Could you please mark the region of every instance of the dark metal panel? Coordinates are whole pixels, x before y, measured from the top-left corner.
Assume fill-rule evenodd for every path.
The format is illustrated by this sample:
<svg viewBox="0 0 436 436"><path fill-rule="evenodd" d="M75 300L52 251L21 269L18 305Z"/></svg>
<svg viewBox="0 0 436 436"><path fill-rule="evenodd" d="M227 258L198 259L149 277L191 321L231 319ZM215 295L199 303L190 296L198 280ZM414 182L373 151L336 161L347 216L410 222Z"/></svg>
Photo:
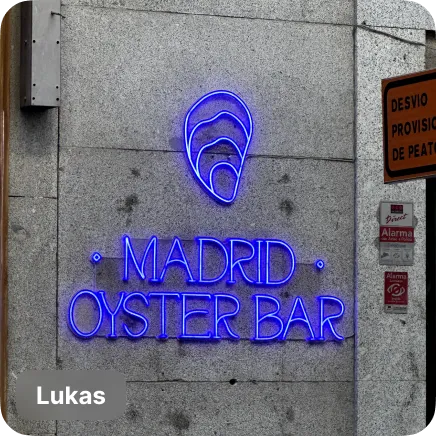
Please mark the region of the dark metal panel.
<svg viewBox="0 0 436 436"><path fill-rule="evenodd" d="M22 39L21 44L22 56L21 73L22 86L21 107L45 108L58 107L60 102L60 0L45 0L41 1L26 2L22 4Z"/></svg>
<svg viewBox="0 0 436 436"><path fill-rule="evenodd" d="M426 233L426 280L427 284L426 297L426 371L427 392L426 405L427 424L429 424L433 418L435 412L436 380L434 372L434 367L436 360L436 324L435 320L436 312L436 179L430 179L426 181L426 224L427 228Z"/></svg>
<svg viewBox="0 0 436 436"><path fill-rule="evenodd" d="M20 63L20 104L22 108L30 104L31 99L30 78L31 73L32 45L31 43L32 39L32 1L26 1L21 4L21 20Z"/></svg>
<svg viewBox="0 0 436 436"><path fill-rule="evenodd" d="M426 288L426 383L426 412L427 426L432 420L435 412L436 396L436 377L434 371L436 360L436 179L430 179L426 181ZM436 41L434 32L427 32L426 69L436 68Z"/></svg>

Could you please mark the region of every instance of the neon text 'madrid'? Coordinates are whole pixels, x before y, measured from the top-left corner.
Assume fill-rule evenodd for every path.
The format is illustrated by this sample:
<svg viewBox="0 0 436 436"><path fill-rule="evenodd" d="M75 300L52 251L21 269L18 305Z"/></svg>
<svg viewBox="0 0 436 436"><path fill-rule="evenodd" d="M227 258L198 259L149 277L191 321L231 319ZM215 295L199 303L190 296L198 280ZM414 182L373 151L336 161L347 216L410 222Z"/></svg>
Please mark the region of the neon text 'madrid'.
<svg viewBox="0 0 436 436"><path fill-rule="evenodd" d="M182 242L178 237L174 238L161 271L158 271L158 240L155 236L150 239L141 257L135 254L130 237L126 236L123 238L124 258L124 281L129 281L132 267L141 280L147 280L152 283L163 283L169 267L180 267L185 271L186 281L192 284L212 284L224 280L229 284L236 284L236 273L239 273L245 282L252 285L273 286L283 285L291 279L295 271L296 260L292 248L285 242L278 240L262 240L250 241L239 238L229 238L224 243L214 238L208 237L196 237L198 248L198 269L194 272L189 263ZM205 271L207 248L213 248L221 254L221 258L224 262L223 270L216 277L207 277ZM289 269L283 277L272 277L271 266L274 251L280 251L288 257ZM251 278L246 269L246 265L256 263L255 273ZM151 276L147 277L146 272L147 261L152 265ZM249 252L241 256L237 255L238 250L244 250Z"/></svg>
<svg viewBox="0 0 436 436"><path fill-rule="evenodd" d="M215 341L221 339L241 340L241 324L237 318L247 319L248 314L251 326L250 339L254 341L268 341L292 339L292 328L304 331L307 341L344 340L338 332L336 324L345 314L345 304L338 298L327 295L316 297L314 301L317 308L317 314L309 316L306 304L302 297L296 296L286 306L275 296L258 292L246 303L228 292L198 292L151 291L120 292L114 295L101 290L96 291L84 289L74 295L70 302L68 317L71 330L80 338L103 336L114 339L120 336L126 336L133 339L152 336L148 330L154 330L156 339L168 339L168 324L176 322L178 331L177 338L183 340ZM221 286L232 288L239 281L254 287L273 288L284 285L290 281L296 269L296 259L293 249L284 241L272 239L260 239L252 241L239 238L231 238L224 241L209 237L195 237L196 264L190 262L182 241L176 236L172 241L164 260L160 252L160 242L156 236L149 239L143 252L135 252L131 239L127 235L123 239L123 283L133 280L148 284L152 287L159 286L174 271L184 276L187 284L206 287ZM77 308L78 304L88 306L93 313L91 324L83 319L82 312ZM102 256L98 253L91 258L94 263L100 262ZM177 312L169 309L170 304L178 306ZM214 274L210 273L209 264L214 264ZM283 268L274 268L274 262L280 263ZM169 319L176 313L177 320ZM156 321L156 310L160 314ZM213 248L214 256L210 255Z"/></svg>

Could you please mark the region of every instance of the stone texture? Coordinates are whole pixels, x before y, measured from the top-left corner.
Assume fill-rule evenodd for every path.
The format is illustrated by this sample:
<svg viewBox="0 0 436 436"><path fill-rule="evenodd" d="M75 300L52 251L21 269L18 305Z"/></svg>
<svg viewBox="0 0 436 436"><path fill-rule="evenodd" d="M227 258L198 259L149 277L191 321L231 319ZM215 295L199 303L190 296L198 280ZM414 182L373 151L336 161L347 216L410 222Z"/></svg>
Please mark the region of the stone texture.
<svg viewBox="0 0 436 436"><path fill-rule="evenodd" d="M99 7L103 7L104 5L104 0L62 0L61 2L61 6L84 6Z"/></svg>
<svg viewBox="0 0 436 436"><path fill-rule="evenodd" d="M256 155L322 157L353 159L353 36L351 27L328 26L267 20L255 20L176 14L150 13L122 10L65 7L63 13L68 17L63 22L61 141L61 147L84 147L179 151L183 149L183 120L190 106L205 93L218 89L229 89L241 96L251 109L255 124L255 130L249 153Z"/></svg>
<svg viewBox="0 0 436 436"><path fill-rule="evenodd" d="M359 0L357 3L357 23L374 26L387 27L397 27L411 29L416 29L435 30L435 25L433 18L426 8L414 1L396 0Z"/></svg>
<svg viewBox="0 0 436 436"><path fill-rule="evenodd" d="M357 229L358 236L357 247L359 260L357 279L360 295L358 299L359 327L357 337L357 354L358 358L357 375L358 380L423 380L426 376L426 362L424 358L426 350L426 338L422 333L426 327L426 290L425 263L425 236L426 232L425 217L425 181L414 181L393 185L383 185L383 162L362 160L357 162L357 177L359 181L357 195L357 211L362 218L358 220ZM378 254L379 220L378 211L380 199L387 201L414 201L415 231L415 266L411 268L399 266L395 267L378 265ZM383 297L384 283L384 271L409 271L409 306L407 315L388 315L384 313Z"/></svg>
<svg viewBox="0 0 436 436"><path fill-rule="evenodd" d="M169 436L187 434L194 436L215 435L259 436L264 435L276 436L295 434L306 436L350 435L353 431L353 383L237 383L233 385L229 383L128 383L128 403L126 413L122 418L107 422L59 422L57 435L92 435L123 433L127 427L130 435L158 436L162 435ZM290 403L289 398L298 399Z"/></svg>
<svg viewBox="0 0 436 436"><path fill-rule="evenodd" d="M12 43L11 50L10 97L10 123L9 194L15 196L56 197L57 193L57 161L58 127L58 109L52 109L39 112L22 112L20 107L20 8L19 4L11 10L11 39Z"/></svg>
<svg viewBox="0 0 436 436"><path fill-rule="evenodd" d="M66 333L60 337L60 364L63 369L113 369L124 373L129 381L202 381L228 381L234 379L240 381L260 380L265 381L352 381L354 377L353 370L354 340L351 338L342 343L329 342L324 344L311 345L303 341L292 341L270 344L254 344L248 341L233 342L224 340L218 343L193 343L170 340L165 342L148 339L133 341L126 339L117 339L115 343L104 338L98 338L88 341L80 340Z"/></svg>
<svg viewBox="0 0 436 436"><path fill-rule="evenodd" d="M352 197L353 164L346 163L283 159L253 158L248 160L241 195L231 207L223 209L201 191L190 176L180 153L145 152L113 150L71 149L61 151L60 204L60 331L59 354L64 368L111 366L126 371L129 379L188 379L227 380L231 378L304 380L306 376L318 380L348 380L352 375L352 340L340 347L335 344L311 346L296 341L284 347L279 344L258 347L243 341L235 343L181 345L173 340L162 344L153 339L143 339L136 343L121 338L114 344L103 338L88 343L77 341L67 327L66 318L68 303L76 291L83 288L104 289L109 293L126 289L116 266L104 267L104 262L112 262L108 257L121 255L120 235L127 233L140 238L155 234L162 238L171 238L176 235L184 239L192 239L197 235L210 235L222 239L234 235L250 238L275 236L293 244L298 261L308 265L300 264L295 283L280 290L272 290L274 294L286 291L291 295L302 295L308 303L309 313L318 313L310 304L316 294L333 294L343 298L347 306L347 315L337 329L347 337L353 335L353 253L352 248L353 220ZM103 254L103 274L95 280L93 269L87 259L95 249ZM326 260L327 266L323 273L317 275L312 266L318 255ZM182 289L186 287L180 279L170 281L163 289ZM257 290L237 287L236 292L248 293L248 297ZM305 217L309 210L317 212L309 222ZM125 199L134 196L136 200L126 208ZM191 360L198 362L198 368L192 373ZM291 207L283 209L280 204L287 199ZM335 181L326 176L333 172L339 174ZM337 240L350 242L337 245Z"/></svg>
<svg viewBox="0 0 436 436"><path fill-rule="evenodd" d="M68 268L73 270L83 264L89 270L86 260L92 251L99 249L107 256L122 255L120 237L127 232L134 238L147 237L155 233L161 238L177 236L189 240L199 235L211 235L221 239L243 234L246 239L275 237L284 239L294 247L298 263L313 264L318 257L325 259L328 265L322 274L323 284L334 287L348 282L353 263L352 248L346 243L334 248L334 242L352 240L353 214L353 185L354 169L351 163L285 159L251 158L247 160L237 200L228 208L223 208L202 191L191 175L182 154L111 150L72 149L61 152L61 199L60 206L62 255L66 256L75 251L74 256L81 255ZM73 232L81 229L80 238ZM334 172L335 178L327 177Z"/></svg>
<svg viewBox="0 0 436 436"><path fill-rule="evenodd" d="M357 35L359 83L358 103L357 178L357 242L358 264L357 280L359 292L358 299L357 370L357 380L425 380L425 337L420 333L425 330L426 319L425 306L425 264L425 181L416 181L391 185L383 185L381 98L380 87L380 79L423 69L424 48L392 40L386 45L387 36L372 34L359 29ZM379 232L378 211L380 200L414 201L416 226L415 267L388 267L378 265L378 240ZM385 315L383 305L384 271L409 271L409 307L407 315ZM401 37L423 41L423 31L383 29Z"/></svg>
<svg viewBox="0 0 436 436"><path fill-rule="evenodd" d="M416 243L414 248L415 252L415 265L418 267L425 264L425 241L426 229L425 206L425 182L421 180L415 180L404 183L391 184L383 185L383 162L364 159L357 162L356 167L357 177L360 182L357 191L357 198L356 202L359 210L366 218L359 220L358 227L358 232L360 239L363 257L361 259L368 262L377 263L378 259L373 257L378 254L379 222L379 211L380 201L402 201L414 203L414 219Z"/></svg>
<svg viewBox="0 0 436 436"><path fill-rule="evenodd" d="M19 434L40 436L49 435L55 435L56 431L56 423L53 421L31 421L21 418L18 414L15 399L16 378L10 373L8 380L8 400L7 423L10 428Z"/></svg>
<svg viewBox="0 0 436 436"><path fill-rule="evenodd" d="M252 18L272 20L300 21L341 24L353 24L354 5L352 0L330 0L326 1L314 0L267 0L258 0L254 1L246 0L240 0L236 2L228 0L218 0L213 2L206 0L129 0L63 0L61 5L67 5L115 8L142 11L156 11L189 14L212 15L245 18Z"/></svg>
<svg viewBox="0 0 436 436"><path fill-rule="evenodd" d="M383 161L382 107L381 79L387 78L419 71L424 69L425 48L393 39L388 36L376 34L364 29L357 29L357 38L356 36L358 71L359 71L357 103L357 130L358 140L356 154L358 159L372 159L378 161ZM385 29L380 30L398 37L418 42L425 43L425 35L423 31L407 29Z"/></svg>
<svg viewBox="0 0 436 436"><path fill-rule="evenodd" d="M354 263L353 46L352 27L285 22L293 20L352 23L352 2L321 2L158 2L65 0L63 23L63 39L60 192L59 360L54 356L55 318L55 244L35 243L44 268L28 279L20 268L11 284L16 288L30 290L34 310L20 316L28 295L18 291L13 297L13 345L11 387L13 391L15 373L31 365L67 369L114 368L126 373L130 379L127 415L113 422L59 422L58 434L128 434L257 435L349 435L353 433ZM288 299L298 292L309 299L318 288L344 298L349 315L341 325L348 339L342 344L311 345L299 340L259 347L246 341L197 344L148 340L133 342L122 338L113 343L103 338L82 342L73 337L66 324L67 301L80 288L106 285L111 293L120 289L116 280L98 281L87 257L98 248L106 258L120 256L120 236L125 233L142 239L156 232L165 239L176 235L189 239L201 234L225 238L231 236L284 238L294 246L303 274L281 292ZM381 173L380 79L422 69L424 48L357 29L358 138L357 145L357 249L358 353L358 435L404 434L419 431L425 421L425 346L422 335L425 327L424 264L425 213L422 181L384 188ZM181 124L188 105L205 92L218 87L232 88L246 99L256 119L256 134L245 169L238 200L230 209L218 206L201 191L187 168L182 151ZM417 225L416 267L410 268L410 313L387 317L382 310L382 268L377 265L377 209L380 199L415 199ZM14 113L19 133L11 139L11 195L56 196L57 111L36 114ZM11 225L15 258L34 252L27 239L56 229L55 203L33 200L23 200L11 209L11 217L36 206L38 218L32 222L32 212ZM427 27L429 22L406 9L401 23L391 21L392 12L367 1L358 12L371 26ZM27 424L17 420L12 401L10 405L13 427L24 432L54 433L54 423ZM424 31L379 28L399 37L424 43ZM319 256L327 260L327 269L318 276L309 268ZM23 341L30 333L47 332L46 338ZM350 162L331 162L322 159L344 159ZM247 16L238 19L213 15ZM288 156L317 158L296 160ZM234 292L248 292L242 286Z"/></svg>
<svg viewBox="0 0 436 436"><path fill-rule="evenodd" d="M327 261L327 267L319 276L318 289L342 297L351 315L353 304L352 290L353 264L352 245L346 243L336 246L337 241L351 241L353 229L352 191L353 165L346 163L282 159L253 158L248 160L238 199L229 209L218 205L200 190L187 170L181 154L111 150L72 149L62 152L61 165L64 170L61 174L60 233L60 284L64 298L71 298L72 290L93 286L92 270L86 258L97 249L106 257L121 256L120 236L127 233L136 238L156 234L163 239L175 236L190 240L199 235L212 235L223 240L232 235L249 239L272 237L288 241L294 248L298 262L312 265L319 256ZM344 320L343 329L346 336L353 335L352 316ZM306 290L301 289L303 296L315 297L313 286L309 285ZM339 176L327 184L327 175L333 171ZM308 221L306 215L308 210L317 212ZM73 229L81 229L80 238ZM281 182L285 174L289 183ZM118 282L113 291L120 290ZM290 207L282 208L284 201ZM134 205L129 201L135 197Z"/></svg>
<svg viewBox="0 0 436 436"><path fill-rule="evenodd" d="M198 293L229 293L238 297L241 303L241 308L237 318L231 321L231 326L240 337L247 340L253 338L255 329L255 308L252 295L266 292L266 286L250 286L238 278L236 284L228 285L224 280L212 285L204 286L186 282L186 272L180 268L170 268L161 286L142 281L136 278L134 271L130 271L133 278L126 282L122 280L123 272L123 260L104 258L96 267L96 280L92 290L104 290L110 305L116 307L121 289L126 292L141 291L146 293L167 290L177 290L177 292ZM298 264L294 275L289 283L283 286L270 289L270 293L278 297L282 304L281 316L286 320L289 315L295 298L299 296L303 298L315 335L319 337L319 303L315 296L334 293L325 291L323 287L322 274L317 272L313 265ZM150 322L146 336L154 338L160 334L160 321L161 303L159 298L151 298L149 308L145 308L142 302L131 303L136 309L145 314ZM75 308L75 318L80 328L91 332L98 321L98 312L94 310L95 302L80 301ZM213 302L203 301L188 302L188 307L202 307L210 311L208 316L191 319L188 323L188 331L205 332L213 330ZM180 301L173 299L167 303L167 335L171 338L177 338L180 334L182 310ZM192 241L183 241L184 250L195 278L197 276L197 245ZM290 340L304 340L310 335L306 326L294 326L286 337ZM166 259L171 241L159 240L158 261L159 272ZM142 323L122 314L120 321L125 321L131 330L138 331L142 329ZM277 330L276 323L262 323L262 335L275 334ZM339 332L350 337L353 333L351 322L340 325ZM271 262L272 270L280 270L281 256L274 255ZM235 304L220 302L221 312L231 312L235 309ZM110 321L106 318L100 331L102 337L110 332ZM122 323L118 322L116 327L117 335L126 336ZM140 253L147 243L137 244L134 240L135 253ZM214 258L207 253L206 267L214 263ZM230 338L228 334L223 327L220 332L226 340ZM246 273L253 277L257 274L249 272L256 268L245 268ZM280 277L285 277L290 269L284 267ZM262 303L262 313L268 308L268 304ZM235 252L237 257L244 254L237 248ZM339 307L331 307L332 312L337 311ZM250 265L254 267L258 264L254 261ZM221 271L210 276L217 276Z"/></svg>
<svg viewBox="0 0 436 436"><path fill-rule="evenodd" d="M424 380L426 376L426 364L425 357L426 344L425 337L422 333L425 329L426 324L425 295L423 291L425 284L421 272L409 271L409 300L408 313L403 315L391 315L385 314L383 305L384 271L403 271L408 269L404 267L375 267L370 271L363 268L365 261L361 260L358 278L362 295L366 296L359 299L359 328L357 336L358 350L357 376L359 380Z"/></svg>
<svg viewBox="0 0 436 436"><path fill-rule="evenodd" d="M425 428L425 400L426 396L425 389L425 382L407 381L398 382L386 381L356 381L358 409L357 423L359 431L358 434L364 436L386 436L413 435L418 433Z"/></svg>
<svg viewBox="0 0 436 436"><path fill-rule="evenodd" d="M426 43L424 30L378 27L374 30L387 33L393 36L377 34L369 30L357 29L356 44L357 73L356 216L356 249L357 255L356 288L356 379L357 401L356 405L357 427L356 432L358 436L413 434L425 428L425 405L426 349L424 332L426 323L425 302L425 181L418 181L389 185L383 185L383 156L381 79L410 73L424 69L425 47L396 39L400 38L417 42L421 44ZM379 229L378 215L379 203L383 200L414 201L416 230L415 263L413 267L398 267L382 266L378 265ZM408 313L404 315L385 315L383 305L384 271L407 271L409 275L409 302ZM402 22L395 11L391 11L392 20L383 19L383 23L398 27L411 24ZM358 10L368 6L369 2L358 2ZM369 18L367 24L380 25ZM384 13L380 7L379 15Z"/></svg>
<svg viewBox="0 0 436 436"><path fill-rule="evenodd" d="M9 357L9 396L8 419L9 425L17 431L28 434L33 432L44 433L54 432L54 422L27 422L17 416L14 400L15 380L19 373L28 369L56 369L56 217L57 201L52 199L9 198L8 298L9 305L8 353Z"/></svg>

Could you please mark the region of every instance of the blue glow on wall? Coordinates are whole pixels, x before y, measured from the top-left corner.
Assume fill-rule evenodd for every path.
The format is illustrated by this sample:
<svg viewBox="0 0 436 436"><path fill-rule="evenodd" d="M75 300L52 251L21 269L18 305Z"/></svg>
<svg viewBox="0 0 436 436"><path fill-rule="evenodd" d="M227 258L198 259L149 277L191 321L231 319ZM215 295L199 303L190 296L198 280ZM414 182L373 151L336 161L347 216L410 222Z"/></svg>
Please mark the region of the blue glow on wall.
<svg viewBox="0 0 436 436"><path fill-rule="evenodd" d="M244 281L250 285L267 287L283 285L290 281L294 274L296 266L296 258L292 247L284 241L273 239L260 239L252 241L240 238L229 238L224 241L209 237L197 237L194 241L197 245L196 259L198 267L197 271L192 268L182 241L177 237L173 238L171 247L166 255L166 259L159 275L158 254L161 249L158 238L154 236L149 240L142 254L133 247L133 242L129 236L125 235L122 239L124 257L123 280L128 281L130 277L132 268L140 280L147 280L152 283L163 283L168 269L176 267L183 270L186 282L192 284L213 284L225 280L228 285L236 284L238 275ZM204 249L207 245L219 248L225 266L222 272L216 277L209 278L205 276L205 263L208 259L204 254ZM274 259L278 255L287 257L289 265L285 275L281 277L273 277L272 266ZM256 271L254 276L250 277L246 270L251 261L256 264ZM250 254L246 256L240 256L235 252L242 247L249 248ZM146 271L147 264L151 266L152 276L147 278Z"/></svg>
<svg viewBox="0 0 436 436"><path fill-rule="evenodd" d="M184 129L184 135L185 149L188 161L196 179L204 190L214 199L221 203L228 204L232 203L236 198L246 157L253 136L253 120L249 108L241 98L232 92L223 90L218 90L206 94L193 104L185 116ZM235 140L224 134L199 146L197 150L194 146L195 135L208 127L216 126L223 118L231 121L242 134L244 140L242 144L238 144ZM202 164L205 152L209 152L218 146L224 144L230 147L240 163L235 164L226 160L221 160L215 163L208 171L202 170ZM221 110L211 117L192 122L193 115L207 104L217 102L224 99L235 105L247 120L242 120L239 116L229 110ZM216 172L226 170L233 174L235 178L230 194L223 192L223 188L216 183ZM232 179L228 176L228 182L232 183Z"/></svg>
<svg viewBox="0 0 436 436"><path fill-rule="evenodd" d="M82 289L72 297L68 310L68 323L71 330L77 337L87 339L97 336L114 340L121 336L134 339L154 336L158 340L169 339L169 325L174 339L196 341L242 340L242 334L247 335L247 326L241 327L240 319L250 322L250 334L244 338L257 342L285 341L293 339L296 331L303 332L308 342L323 342L327 340L343 341L345 337L338 332L345 310L345 303L339 298L328 295L313 296L311 303L299 296L289 297L290 292L280 293L287 298L280 299L275 295L277 288L287 285L294 276L297 266L297 261L293 248L284 240L259 238L251 240L240 237L231 237L224 240L206 236L196 237L193 242L194 254L184 246L185 241L178 237L172 239L170 248L163 252L163 243L155 236L148 237L145 248L138 250L130 236L122 236L123 265L121 287L135 279L141 289L147 286L159 289L146 292L136 289L132 292L121 290L117 295L103 290ZM249 147L253 137L254 124L249 108L239 96L230 91L218 90L204 95L191 106L184 119L184 141L186 156L195 178L205 192L220 204L228 205L236 200ZM202 290L194 289L190 292L177 292L173 285L163 290L164 283L175 269L188 285L202 286ZM95 269L102 264L103 256L99 251L94 251L89 258ZM318 259L310 266L321 272L326 268L325 260ZM250 288L262 288L262 293L246 292ZM211 264L215 266L212 274L206 266ZM214 255L209 257L206 252L214 248ZM234 288L239 290L239 296L230 293ZM215 287L215 292L203 292L211 287ZM227 157L215 162L215 156ZM240 299L245 291L245 301ZM157 320L156 308L160 312ZM223 265L217 272L217 265ZM272 294L263 293L268 289Z"/></svg>
<svg viewBox="0 0 436 436"><path fill-rule="evenodd" d="M69 309L69 323L70 327L75 334L79 337L84 338L89 338L97 334L102 324L104 311L98 294L90 290L82 290L75 294L70 302ZM78 300L84 298L82 297L87 297L95 302L98 308L98 320L96 324L94 329L89 332L85 332L77 327L76 323L75 312L75 308Z"/></svg>
<svg viewBox="0 0 436 436"><path fill-rule="evenodd" d="M184 292L178 293L168 292L153 293L133 292L129 294L121 291L118 295L118 300L115 306L111 308L107 300L106 292L102 291L95 292L88 290L81 290L71 299L69 311L69 325L76 336L86 339L98 335L105 335L113 340L119 337L116 326L121 324L127 336L131 338L145 337L150 321L146 313L151 299L158 296L161 298L160 325L161 334L156 339L164 339L169 338L166 331L167 313L165 302L167 298L175 298L181 307L180 319L176 322L180 325L178 339L203 341L218 340L226 338L234 340L240 339L235 322L242 306L238 298L230 294L217 294ZM308 330L307 341L326 341L326 332L335 340L342 342L345 338L338 333L335 324L345 313L345 305L339 298L328 296L321 296L317 298L318 304L319 330L317 336L312 325L313 319L308 314L304 300L300 297L295 298L291 307L283 307L277 297L265 294L257 294L253 296L254 302L253 315L254 335L251 341L260 342L279 340L287 340L291 334L292 327L297 324L303 325ZM87 304L98 305L98 318L95 323L95 327L90 331L84 331L79 327L75 309L78 300L87 297ZM194 331L190 323L197 318L204 318L208 323L209 328L202 331ZM143 301L143 313L127 308L128 301L135 298ZM134 333L125 322L126 317L142 322L142 328ZM234 307L232 311L223 313L219 303L225 300L231 301ZM325 315L325 304L334 305L338 310L333 315ZM275 327L270 334L264 334L263 330L266 322L274 323ZM104 318L109 320L109 331L100 332ZM274 310L264 310L265 303L274 304ZM201 299L208 309L195 307ZM224 337L220 332L219 326L223 325Z"/></svg>
<svg viewBox="0 0 436 436"><path fill-rule="evenodd" d="M115 339L122 335L134 339L153 336L160 340L169 339L168 326L177 327L179 333L175 337L181 340L204 341L215 341L223 339L240 340L241 336L239 317L247 320L247 310L252 328L251 340L255 342L283 341L294 339L294 330L305 331L306 341L321 342L328 340L344 341L344 336L338 332L338 325L345 313L345 305L341 299L328 295L320 295L312 300L317 306L317 313L307 310L307 301L298 296L281 301L277 296L264 293L255 293L248 301L242 301L235 295L218 288L216 292L175 292L171 290L120 292L109 297L105 291L84 289L75 294L70 302L68 315L69 325L74 334L83 339L99 336ZM257 239L229 238L222 240L210 237L195 237L190 251L186 250L182 238L174 237L163 253L164 244L155 235L142 242L142 250L137 248L129 235L122 238L123 263L120 284L125 284L132 278L140 281L148 281L151 287L161 287L165 282L168 269L177 268L187 284L206 287L223 286L229 291L238 283L255 287L275 289L288 283L294 275L297 263L293 249L285 241L274 239ZM216 255L221 257L222 270L208 276L206 272L209 264L218 265ZM89 258L96 267L104 258L99 252L94 252ZM314 266L320 271L324 270L325 262L317 259ZM272 273L276 262L280 264L280 274ZM84 320L84 313L92 313L91 320ZM214 257L207 253L207 248L214 249ZM158 322L156 318L156 309L160 313ZM192 267L192 260L196 260L196 268ZM148 334L151 326L155 333ZM79 302L83 309L77 309Z"/></svg>
<svg viewBox="0 0 436 436"><path fill-rule="evenodd" d="M143 328L136 333L131 330L130 327L123 323L123 328L128 337L133 338L139 338L145 335L147 331L148 327L148 322L147 318L139 313L128 308L127 304L129 300L136 299L142 300L144 307L149 307L149 301L146 296L142 293L138 292L133 292L123 296L122 307L125 314L129 316L134 320L138 320L143 323Z"/></svg>
<svg viewBox="0 0 436 436"><path fill-rule="evenodd" d="M197 333L188 333L187 322L189 317L198 316L205 316L209 315L209 311L204 309L188 310L187 303L189 299L205 299L210 301L213 298L211 294L203 293L181 293L182 305L181 328L181 333L179 337L181 339L206 340L211 338L212 334L211 332Z"/></svg>
<svg viewBox="0 0 436 436"><path fill-rule="evenodd" d="M102 255L98 252L95 252L91 255L90 260L91 262L95 264L99 263L102 259Z"/></svg>
<svg viewBox="0 0 436 436"><path fill-rule="evenodd" d="M322 270L325 268L325 262L322 260L317 260L315 263L315 267L319 270L321 271Z"/></svg>

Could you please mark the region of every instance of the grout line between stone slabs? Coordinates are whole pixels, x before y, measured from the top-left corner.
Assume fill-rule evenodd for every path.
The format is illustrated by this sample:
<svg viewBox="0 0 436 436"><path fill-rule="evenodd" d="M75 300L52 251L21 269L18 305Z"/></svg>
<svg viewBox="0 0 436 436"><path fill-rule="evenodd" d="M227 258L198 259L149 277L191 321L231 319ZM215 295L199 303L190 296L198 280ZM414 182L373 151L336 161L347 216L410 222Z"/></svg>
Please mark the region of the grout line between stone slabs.
<svg viewBox="0 0 436 436"><path fill-rule="evenodd" d="M59 184L60 176L59 172L60 162L60 112L61 110L59 106L58 110L57 129L57 154L56 177L57 198L56 209L56 298L55 306L56 308L56 314L55 318L56 322L56 345L55 366L58 371L60 359L59 361L59 208L59 202L60 182ZM58 435L58 419L55 422L55 434Z"/></svg>
<svg viewBox="0 0 436 436"><path fill-rule="evenodd" d="M336 162L355 163L355 158L341 158L327 157L315 156L281 155L253 154L247 153L247 159L259 158L272 159L283 159L306 160L329 161ZM140 149L116 147L80 146L81 147L73 146L63 147L64 149L73 150L80 150L84 149L88 150L111 151L124 151L150 153L172 153L185 154L184 150L144 149ZM205 151L206 154L227 156L232 155L236 156L235 154L231 153L216 152L214 153Z"/></svg>
<svg viewBox="0 0 436 436"><path fill-rule="evenodd" d="M37 200L44 199L48 199L57 200L57 197L47 196L36 196L18 195L9 195L8 198L14 198L33 199Z"/></svg>
<svg viewBox="0 0 436 436"><path fill-rule="evenodd" d="M74 8L99 9L105 9L115 11L125 11L141 13L156 13L176 15L195 16L215 18L223 18L247 20L260 21L271 21L287 23L334 26L343 27L353 27L353 25L348 23L341 23L317 21L301 20L278 18L260 17L236 15L213 13L192 12L180 11L149 9L143 9L124 7L98 6L99 5L73 4L62 4L63 7Z"/></svg>
<svg viewBox="0 0 436 436"><path fill-rule="evenodd" d="M358 281L358 247L357 243L358 221L357 183L358 179L357 159L358 131L357 127L358 113L357 107L358 97L358 79L357 56L358 52L357 47L357 30L358 0L354 0L354 19L353 23L355 27L353 31L353 92L354 108L353 131L353 147L354 169L354 188L353 192L354 196L353 200L354 204L354 239L353 243L354 265L354 275L353 279L354 285L353 289L354 297L353 319L354 333L353 373L354 378L353 385L353 403L353 429L354 435L358 434L357 422L358 416L358 391L356 386L357 374L357 361L358 349L357 330L358 324L357 320L358 314L358 300L357 295L358 289L357 285Z"/></svg>
<svg viewBox="0 0 436 436"><path fill-rule="evenodd" d="M95 9L103 9L119 11L126 11L142 13L156 13L167 14L216 18L223 18L247 20L260 21L270 21L286 23L331 26L340 27L359 28L388 36L403 42L418 45L425 45L425 44L395 36L385 32L377 30L379 28L389 29L425 31L426 30L435 30L415 27L409 27L393 26L388 24L384 25L374 25L363 22L366 24L357 24L357 17L355 18L355 22L353 24L342 22L343 23L303 20L289 19L274 17L275 18L263 17L259 17L224 14L216 14L196 12L175 11L167 10L145 9L91 5L69 4L62 4L63 7Z"/></svg>
<svg viewBox="0 0 436 436"><path fill-rule="evenodd" d="M375 28L395 29L404 30L411 30L422 31L435 30L433 29L429 29L422 27L423 28L415 27L407 27L388 25L377 25L369 23L369 24L365 22L365 24L362 23L361 25L368 26Z"/></svg>
<svg viewBox="0 0 436 436"><path fill-rule="evenodd" d="M290 384L313 383L327 383L331 384L336 383L352 383L355 381L350 379L351 380L237 380L230 386L234 386L238 384L265 384L269 383L272 384L283 383ZM174 379L172 380L126 380L126 383L143 383L147 384L170 383L182 383L211 384L230 384L230 380L194 380Z"/></svg>

